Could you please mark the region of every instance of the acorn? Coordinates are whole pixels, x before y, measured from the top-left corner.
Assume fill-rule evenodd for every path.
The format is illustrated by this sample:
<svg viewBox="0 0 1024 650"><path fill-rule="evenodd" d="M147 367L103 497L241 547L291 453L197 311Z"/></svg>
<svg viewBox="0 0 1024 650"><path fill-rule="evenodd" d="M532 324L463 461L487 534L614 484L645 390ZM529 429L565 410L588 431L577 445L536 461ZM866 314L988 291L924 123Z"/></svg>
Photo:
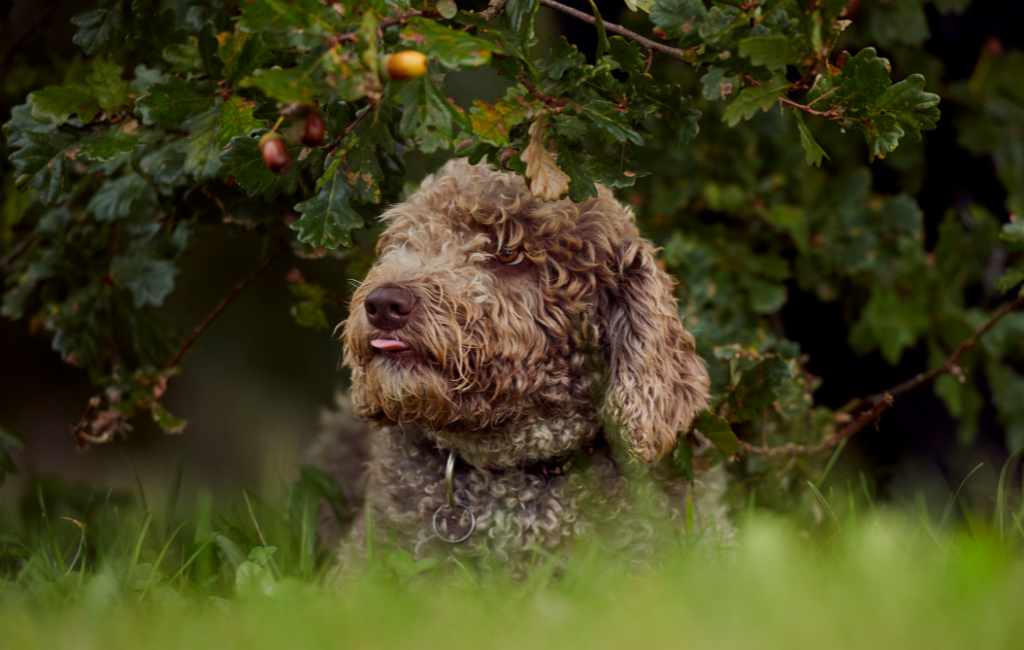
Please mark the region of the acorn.
<svg viewBox="0 0 1024 650"><path fill-rule="evenodd" d="M278 174L284 174L290 167L291 160L287 145L278 133L271 131L260 138L260 146L264 162L268 169Z"/></svg>
<svg viewBox="0 0 1024 650"><path fill-rule="evenodd" d="M388 81L403 81L418 78L426 74L427 70L426 58L422 53L412 50L405 50L386 56L382 62L382 69Z"/></svg>
<svg viewBox="0 0 1024 650"><path fill-rule="evenodd" d="M301 141L305 145L309 147L319 147L323 142L325 132L325 128L323 120L317 111L313 110L306 115L304 130Z"/></svg>

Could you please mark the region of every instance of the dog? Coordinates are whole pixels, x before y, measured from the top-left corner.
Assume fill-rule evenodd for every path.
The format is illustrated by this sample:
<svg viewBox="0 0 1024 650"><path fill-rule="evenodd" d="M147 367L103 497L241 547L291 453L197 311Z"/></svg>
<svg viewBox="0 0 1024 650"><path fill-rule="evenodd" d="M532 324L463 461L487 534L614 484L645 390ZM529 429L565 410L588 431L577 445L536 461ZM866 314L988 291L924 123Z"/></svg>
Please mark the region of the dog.
<svg viewBox="0 0 1024 650"><path fill-rule="evenodd" d="M377 260L352 297L350 316L343 324L344 362L352 371L350 411L376 428L365 434L370 447L365 476L366 515L354 527L343 557L372 540L411 553L414 558L486 558L514 578L523 578L543 554L571 549L578 540L600 539L610 547L630 550L630 562L641 562L653 555L659 518L675 530L723 541L731 530L719 499L723 477L713 472L701 472L693 486L673 472L670 453L708 399L709 375L678 315L672 278L659 268L652 243L640 237L632 212L600 185L596 197L582 202L539 200L519 175L456 159L425 180L413 195L381 216L387 227L379 241ZM362 503L353 474L361 455L350 431L345 441L321 445L316 455ZM332 416L328 429L344 429L345 414Z"/></svg>

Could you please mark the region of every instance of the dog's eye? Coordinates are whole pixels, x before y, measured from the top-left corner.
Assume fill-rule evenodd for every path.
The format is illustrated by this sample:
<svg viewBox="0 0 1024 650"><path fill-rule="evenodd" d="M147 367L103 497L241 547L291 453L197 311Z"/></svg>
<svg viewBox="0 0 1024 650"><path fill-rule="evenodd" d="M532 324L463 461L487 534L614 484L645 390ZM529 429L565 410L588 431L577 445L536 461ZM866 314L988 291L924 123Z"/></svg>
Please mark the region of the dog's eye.
<svg viewBox="0 0 1024 650"><path fill-rule="evenodd" d="M523 251L519 248L513 249L500 248L495 255L496 259L503 264L511 266L512 265L516 265L522 262L525 256Z"/></svg>

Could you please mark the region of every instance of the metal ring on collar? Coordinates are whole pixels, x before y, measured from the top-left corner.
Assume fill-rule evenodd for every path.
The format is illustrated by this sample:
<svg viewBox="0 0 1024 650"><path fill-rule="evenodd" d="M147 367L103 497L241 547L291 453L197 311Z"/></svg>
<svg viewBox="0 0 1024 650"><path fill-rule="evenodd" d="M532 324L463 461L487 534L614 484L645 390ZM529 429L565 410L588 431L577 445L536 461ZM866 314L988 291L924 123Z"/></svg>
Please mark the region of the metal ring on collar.
<svg viewBox="0 0 1024 650"><path fill-rule="evenodd" d="M451 507L446 503L440 506L435 512L433 519L433 526L435 534L441 539L452 544L463 542L472 534L475 529L475 516L472 510L464 504L458 502L453 506L463 509L470 514L471 522L468 532L463 536L457 539L450 539L441 534L437 522L437 518L441 511Z"/></svg>

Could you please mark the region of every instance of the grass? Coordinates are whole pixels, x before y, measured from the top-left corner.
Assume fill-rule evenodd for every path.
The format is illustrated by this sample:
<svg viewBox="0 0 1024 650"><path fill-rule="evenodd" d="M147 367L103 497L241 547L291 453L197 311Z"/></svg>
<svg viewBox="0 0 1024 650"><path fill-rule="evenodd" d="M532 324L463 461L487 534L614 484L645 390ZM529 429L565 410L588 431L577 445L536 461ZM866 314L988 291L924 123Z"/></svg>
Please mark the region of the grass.
<svg viewBox="0 0 1024 650"><path fill-rule="evenodd" d="M1010 490L1011 468L1003 473L991 523L967 516L963 525L952 526L950 513L959 503L956 494L940 517L876 506L859 490L840 496L811 485L821 507L820 528L797 525L796 519L742 512L740 541L727 560L710 561L704 549L680 546L667 552L658 568L632 575L618 573L601 553L582 546L570 561L548 556L526 585L470 570L441 574L428 562L417 565L406 554L377 551L369 571L349 581L330 583L325 578L329 555L312 540L317 499L332 488L308 469L277 510L249 494L220 513L204 495L183 523L169 515L180 509L173 489L163 519L110 493L86 501L78 523L60 518L75 499L41 487L38 491L39 510L0 539L0 636L4 648L133 648L442 648L627 647L848 648L856 647L1011 648L1024 643L1024 531L1016 501L1019 488Z"/></svg>

